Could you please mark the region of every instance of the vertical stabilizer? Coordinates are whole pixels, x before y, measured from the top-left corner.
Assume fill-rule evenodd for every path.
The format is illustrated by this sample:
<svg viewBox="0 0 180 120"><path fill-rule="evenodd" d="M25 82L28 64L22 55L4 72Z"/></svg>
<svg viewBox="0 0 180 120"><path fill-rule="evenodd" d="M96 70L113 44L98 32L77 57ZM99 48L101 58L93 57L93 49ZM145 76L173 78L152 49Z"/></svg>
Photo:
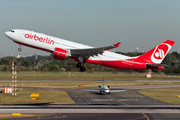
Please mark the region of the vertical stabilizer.
<svg viewBox="0 0 180 120"><path fill-rule="evenodd" d="M149 51L138 57L137 60L142 61L149 63L156 64L160 64L163 60L171 48L175 42L175 41L170 40L166 40L166 41L157 46Z"/></svg>

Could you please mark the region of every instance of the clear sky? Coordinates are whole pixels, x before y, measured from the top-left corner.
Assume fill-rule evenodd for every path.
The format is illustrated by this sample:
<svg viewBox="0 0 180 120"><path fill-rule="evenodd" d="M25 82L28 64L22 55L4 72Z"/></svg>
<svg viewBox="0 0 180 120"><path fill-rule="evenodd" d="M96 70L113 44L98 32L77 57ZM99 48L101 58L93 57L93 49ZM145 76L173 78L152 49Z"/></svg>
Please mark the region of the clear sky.
<svg viewBox="0 0 180 120"><path fill-rule="evenodd" d="M18 52L18 44L14 43L4 35L4 32L10 29L23 29L32 30L68 40L85 44L96 47L101 47L114 44L114 43L121 42L123 43L114 51L129 52L135 51L138 46L139 48L138 52L142 52L142 46L145 45L145 51L147 51L164 41L168 39L174 40L176 42L171 51L175 51L180 52L180 0L0 0L0 42L1 40L0 49L1 55L8 56L12 54L17 55L25 55L34 54L34 49L23 46L21 52ZM49 53L37 50L35 52L39 55L49 55Z"/></svg>

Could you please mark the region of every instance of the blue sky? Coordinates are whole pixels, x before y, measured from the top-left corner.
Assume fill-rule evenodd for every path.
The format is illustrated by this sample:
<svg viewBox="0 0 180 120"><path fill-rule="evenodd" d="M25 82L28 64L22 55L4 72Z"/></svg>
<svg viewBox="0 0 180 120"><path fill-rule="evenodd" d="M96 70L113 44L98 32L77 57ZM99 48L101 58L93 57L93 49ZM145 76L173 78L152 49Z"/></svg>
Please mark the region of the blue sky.
<svg viewBox="0 0 180 120"><path fill-rule="evenodd" d="M171 51L176 51L180 52L180 33L180 1L178 0L29 0L0 0L0 39L1 37L0 51L3 51L3 56L8 56L12 54L17 55L24 55L34 54L34 49L23 46L22 48L22 52L17 52L18 44L14 43L6 37L5 38L4 32L10 29L16 28L17 29L23 29L32 30L50 35L68 40L85 44L96 47L100 47L104 46L111 45L118 42L122 42L119 48L115 49L115 51L129 52L134 51L139 47L139 52L143 51L142 50L142 46L145 45L145 51L147 51L164 41L168 39L174 40L176 42ZM40 55L49 55L49 53L37 50L36 49L36 53Z"/></svg>

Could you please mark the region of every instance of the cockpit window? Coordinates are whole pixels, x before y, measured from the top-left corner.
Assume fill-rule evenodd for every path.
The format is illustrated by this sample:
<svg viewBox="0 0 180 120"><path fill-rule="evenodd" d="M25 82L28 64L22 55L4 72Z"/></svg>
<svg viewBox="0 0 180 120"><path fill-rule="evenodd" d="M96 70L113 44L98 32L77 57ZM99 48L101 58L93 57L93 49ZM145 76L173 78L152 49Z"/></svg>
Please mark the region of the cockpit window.
<svg viewBox="0 0 180 120"><path fill-rule="evenodd" d="M9 31L14 33L14 30L9 30Z"/></svg>

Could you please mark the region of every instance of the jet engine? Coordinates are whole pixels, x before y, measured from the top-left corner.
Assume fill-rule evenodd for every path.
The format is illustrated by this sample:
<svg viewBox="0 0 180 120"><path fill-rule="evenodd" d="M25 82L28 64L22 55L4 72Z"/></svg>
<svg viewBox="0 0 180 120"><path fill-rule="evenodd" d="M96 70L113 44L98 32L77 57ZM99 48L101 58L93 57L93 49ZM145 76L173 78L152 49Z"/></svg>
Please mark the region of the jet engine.
<svg viewBox="0 0 180 120"><path fill-rule="evenodd" d="M70 54L68 51L67 51L63 49L59 48L55 48L55 49L53 57L54 59L63 60L71 55Z"/></svg>
<svg viewBox="0 0 180 120"><path fill-rule="evenodd" d="M100 88L101 88L101 85L97 86Z"/></svg>
<svg viewBox="0 0 180 120"><path fill-rule="evenodd" d="M110 88L110 85L106 86L109 88Z"/></svg>

